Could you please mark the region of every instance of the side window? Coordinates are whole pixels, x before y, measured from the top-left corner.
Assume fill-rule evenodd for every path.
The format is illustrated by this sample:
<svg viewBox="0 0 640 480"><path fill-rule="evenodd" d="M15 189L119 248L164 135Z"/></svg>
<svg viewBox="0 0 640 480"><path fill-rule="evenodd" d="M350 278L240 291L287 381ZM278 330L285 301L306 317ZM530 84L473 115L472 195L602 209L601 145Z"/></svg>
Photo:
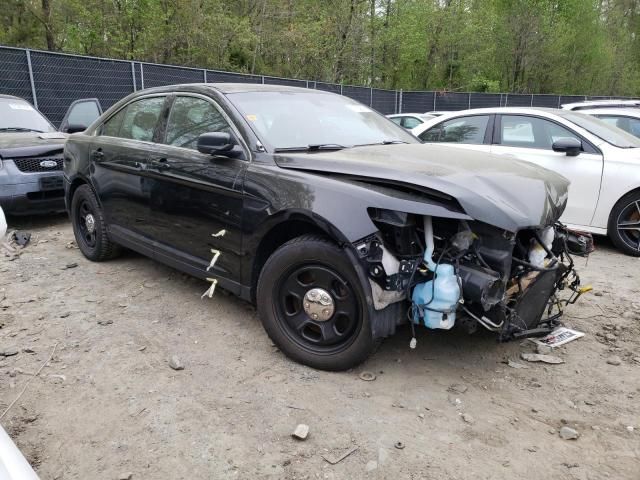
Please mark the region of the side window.
<svg viewBox="0 0 640 480"><path fill-rule="evenodd" d="M569 130L551 121L535 117L512 115L503 115L501 118L501 135L498 144L508 146L527 148L546 149L551 150L554 142L561 138L574 138L581 142L582 140L575 134Z"/></svg>
<svg viewBox="0 0 640 480"><path fill-rule="evenodd" d="M398 125L400 125L402 126L403 117L392 117L394 118L390 118L390 120Z"/></svg>
<svg viewBox="0 0 640 480"><path fill-rule="evenodd" d="M203 133L216 132L223 132L232 133L229 125L220 112L209 102L203 99L192 97L181 96L176 98L172 106L167 124L165 144L186 148L197 149L197 137Z"/></svg>
<svg viewBox="0 0 640 480"><path fill-rule="evenodd" d="M640 119L636 118L619 116L604 116L598 115L598 119L599 118L610 125L620 128L633 135L640 138Z"/></svg>
<svg viewBox="0 0 640 480"><path fill-rule="evenodd" d="M101 128L100 135L118 137L123 118L126 110L126 108L123 108L117 113L106 121Z"/></svg>
<svg viewBox="0 0 640 480"><path fill-rule="evenodd" d="M446 121L422 133L419 138L425 142L441 142L470 144L483 144L487 126L489 122L490 116L486 115L476 115L473 116L457 118Z"/></svg>
<svg viewBox="0 0 640 480"><path fill-rule="evenodd" d="M126 108L119 132L118 137L149 142L153 140L154 132L165 101L165 97L154 97L151 98L139 100L129 104Z"/></svg>
<svg viewBox="0 0 640 480"><path fill-rule="evenodd" d="M412 129L423 123L423 122L413 117L404 117L403 122L403 126L407 129Z"/></svg>

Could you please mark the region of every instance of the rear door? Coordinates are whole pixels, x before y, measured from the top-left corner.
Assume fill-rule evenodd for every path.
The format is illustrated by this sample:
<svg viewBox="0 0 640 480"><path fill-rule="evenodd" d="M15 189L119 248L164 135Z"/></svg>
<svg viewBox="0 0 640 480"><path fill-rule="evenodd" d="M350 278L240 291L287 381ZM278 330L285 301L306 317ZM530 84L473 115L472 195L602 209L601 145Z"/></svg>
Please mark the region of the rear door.
<svg viewBox="0 0 640 480"><path fill-rule="evenodd" d="M146 172L149 180L150 214L153 223L150 233L156 241L156 256L169 264L179 262L178 267L200 277L213 276L219 279L224 287L233 291L239 288L241 265L241 246L242 238L241 225L243 206L243 180L248 161L248 150L242 147L239 135L229 119L211 98L196 94L180 93L173 99L161 141L166 144L150 158ZM200 153L197 149L197 139L200 134L211 132L229 132L238 140L231 156L216 156ZM220 252L214 266L207 271L216 252Z"/></svg>
<svg viewBox="0 0 640 480"><path fill-rule="evenodd" d="M497 115L491 152L527 161L556 172L567 178L570 182L567 206L561 220L569 224L589 226L593 217L599 196L603 162L602 154L581 136L567 127L547 118L527 115ZM553 142L560 138L575 138L583 144L582 151L578 156L568 156L562 152L554 152L552 148Z"/></svg>
<svg viewBox="0 0 640 480"><path fill-rule="evenodd" d="M456 117L442 122L435 125L418 135L418 138L425 143L439 143L454 144L458 147L481 151L489 152L491 147L490 142L493 124L494 115L488 114L472 115Z"/></svg>
<svg viewBox="0 0 640 480"><path fill-rule="evenodd" d="M146 173L149 157L158 153L162 146L157 143L158 128L165 109L166 95L153 95L135 99L105 121L97 131L90 150L91 160L93 169L92 178L95 187L98 191L110 230L138 244L143 244L141 236L149 236L151 225L149 214L150 188Z"/></svg>

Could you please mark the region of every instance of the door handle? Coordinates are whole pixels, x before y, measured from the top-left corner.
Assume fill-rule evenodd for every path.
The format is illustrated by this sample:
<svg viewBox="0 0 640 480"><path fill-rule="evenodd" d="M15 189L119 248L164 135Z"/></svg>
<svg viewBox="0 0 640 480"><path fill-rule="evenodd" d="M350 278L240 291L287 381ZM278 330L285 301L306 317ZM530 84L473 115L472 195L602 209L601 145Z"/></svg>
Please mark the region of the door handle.
<svg viewBox="0 0 640 480"><path fill-rule="evenodd" d="M102 152L102 148L98 148L98 149L92 151L90 155L92 160L97 161L99 161L103 159L104 157L104 153Z"/></svg>

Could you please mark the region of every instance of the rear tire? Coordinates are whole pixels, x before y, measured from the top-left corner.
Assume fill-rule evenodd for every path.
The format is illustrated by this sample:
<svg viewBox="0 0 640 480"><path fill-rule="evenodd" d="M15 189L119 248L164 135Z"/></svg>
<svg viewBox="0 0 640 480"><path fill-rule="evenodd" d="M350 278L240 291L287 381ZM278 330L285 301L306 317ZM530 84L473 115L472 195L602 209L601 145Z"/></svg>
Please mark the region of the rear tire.
<svg viewBox="0 0 640 480"><path fill-rule="evenodd" d="M640 191L631 192L624 196L617 202L612 210L609 220L608 229L608 234L615 246L626 254L631 256L640 257Z"/></svg>
<svg viewBox="0 0 640 480"><path fill-rule="evenodd" d="M120 246L111 241L107 235L106 224L103 213L96 196L90 186L85 184L78 187L73 196L71 204L71 218L76 242L83 255L90 260L98 262L108 260L116 257L121 251Z"/></svg>
<svg viewBox="0 0 640 480"><path fill-rule="evenodd" d="M379 342L372 337L365 292L356 272L348 257L336 244L325 238L313 235L305 235L289 241L274 252L266 262L259 277L257 291L257 308L264 329L280 350L293 360L317 369L339 371L354 367L366 359L374 350ZM328 303L321 305L320 297ZM313 310L316 305L320 310Z"/></svg>

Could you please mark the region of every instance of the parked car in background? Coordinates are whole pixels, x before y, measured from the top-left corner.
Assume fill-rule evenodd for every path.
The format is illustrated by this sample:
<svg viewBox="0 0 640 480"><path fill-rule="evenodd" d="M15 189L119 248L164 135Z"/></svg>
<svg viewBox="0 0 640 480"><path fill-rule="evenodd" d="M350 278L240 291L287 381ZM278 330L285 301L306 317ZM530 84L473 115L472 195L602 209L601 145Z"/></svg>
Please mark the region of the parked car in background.
<svg viewBox="0 0 640 480"><path fill-rule="evenodd" d="M410 130L430 119L434 118L436 116L427 114L409 113L403 113L399 114L386 115L390 120L406 129Z"/></svg>
<svg viewBox="0 0 640 480"><path fill-rule="evenodd" d="M631 108L640 107L640 100L629 100L612 99L608 100L595 100L571 103L561 105L561 109L577 111L590 109L609 108Z"/></svg>
<svg viewBox="0 0 640 480"><path fill-rule="evenodd" d="M637 137L640 137L640 108L600 108L594 109L581 110L580 113L592 115L611 125L621 129Z"/></svg>
<svg viewBox="0 0 640 480"><path fill-rule="evenodd" d="M256 304L263 327L279 349L293 359L319 369L345 370L364 360L382 338L394 334L397 325L408 320L432 328L451 328L456 322L489 328L503 340L550 332L558 320L556 289L566 288L579 295L579 280L566 254L573 236L556 223L566 204L568 181L559 175L530 164L460 149L426 148L408 132L366 106L344 96L316 90L282 86L231 83L175 85L139 91L118 102L83 133L70 136L64 149L66 201L79 249L89 260L102 261L115 257L123 245L209 282L210 287L202 297L212 296L217 285Z"/></svg>
<svg viewBox="0 0 640 480"><path fill-rule="evenodd" d="M571 181L567 206L561 220L570 227L598 234L608 234L616 246L629 255L640 256L640 140L624 131L592 116L567 110L507 107L461 111L437 118L414 129L412 133L425 143L445 143L474 150L488 152L515 159L527 161L560 173Z"/></svg>
<svg viewBox="0 0 640 480"><path fill-rule="evenodd" d="M37 110L29 103L21 98L0 94L0 205L7 214L32 214L64 211L64 193L62 177L63 164L62 153L67 134L82 130L101 114L100 103L95 99L80 100L73 103L66 114L59 131Z"/></svg>

